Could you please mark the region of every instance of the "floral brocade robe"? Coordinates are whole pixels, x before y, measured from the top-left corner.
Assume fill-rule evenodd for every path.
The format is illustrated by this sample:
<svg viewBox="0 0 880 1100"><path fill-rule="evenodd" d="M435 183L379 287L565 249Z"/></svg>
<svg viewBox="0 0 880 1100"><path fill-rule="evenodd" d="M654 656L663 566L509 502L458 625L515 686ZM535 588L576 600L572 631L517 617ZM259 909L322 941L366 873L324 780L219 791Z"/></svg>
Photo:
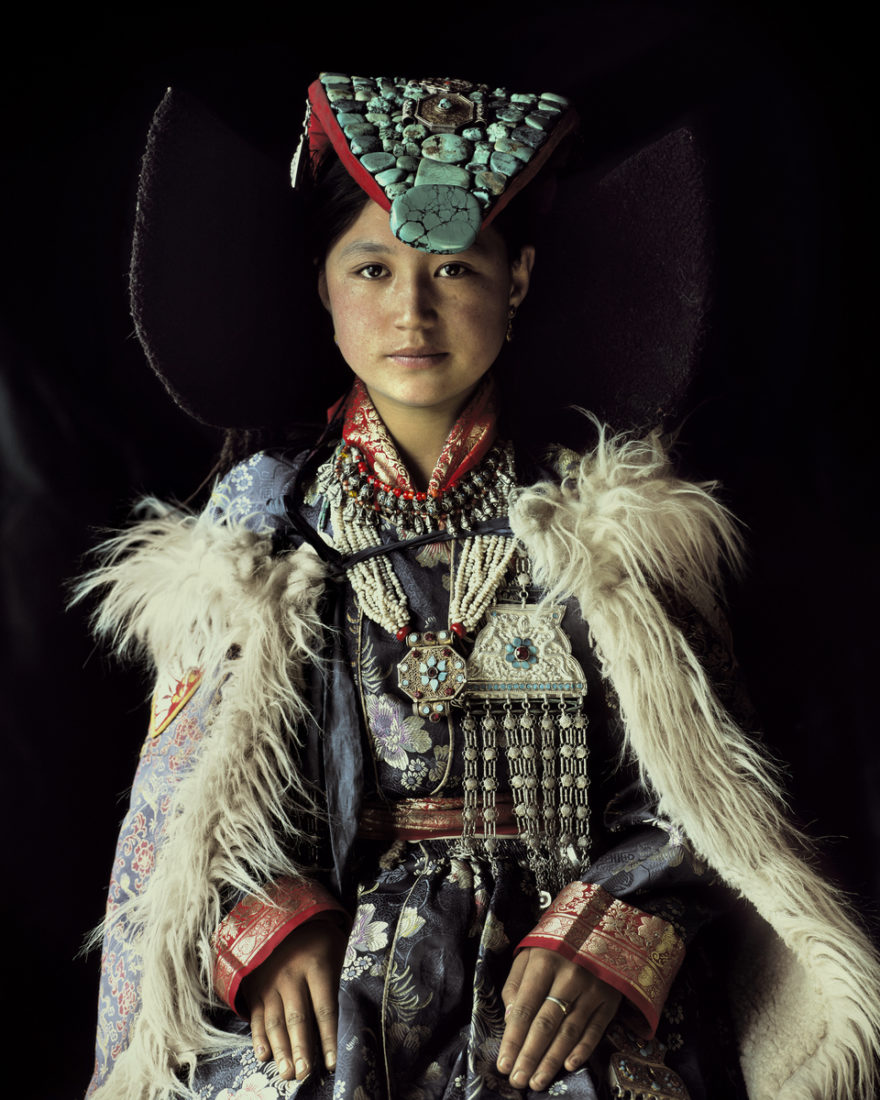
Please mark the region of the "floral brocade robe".
<svg viewBox="0 0 880 1100"><path fill-rule="evenodd" d="M674 827L661 819L632 767L619 764L620 730L590 646L587 626L571 603L562 624L585 675L591 818L591 855L574 881L546 906L517 839L499 839L491 857L479 845L461 846L451 800L463 797L464 759L460 709L435 722L419 717L396 683L402 643L363 614L353 588L343 584L341 607L343 669L354 689L363 746L362 823L410 803L425 835L414 839L384 838L362 826L344 899L333 889L331 875L316 872L310 887L289 879L269 888L277 906L238 897L218 931L214 986L220 1003L214 1020L237 1036L249 1035L239 984L297 924L341 910L352 923L340 982L338 1062L334 1073L316 1072L303 1084L281 1082L272 1063L258 1064L249 1045L234 1047L222 1058L200 1063L193 1090L203 1100L275 1100L286 1097L368 1100L489 1100L534 1094L513 1088L494 1068L505 1019L501 993L517 948L534 945L561 952L623 992L617 1023L585 1068L561 1072L544 1094L588 1100L620 1094L626 1077L609 1078L612 1061L629 1058L629 1070L649 1073L660 1100L740 1100L745 1097L726 1020L716 946L730 899ZM171 668L158 683L151 724L119 842L108 904L110 910L143 886L154 864L174 786L208 742L211 706L192 670ZM212 505L218 521L243 521L260 532L283 534L289 530L280 503L295 477L297 461L262 453L237 466L215 491ZM138 963L123 926L105 940L94 1089L104 1078L126 1042L138 1005ZM406 594L416 631L445 629L458 544L453 540L391 551L392 564ZM322 499L311 485L299 514L313 527L327 527ZM497 771L502 793L509 778L503 759ZM325 739L335 736L331 721L322 731Z"/></svg>

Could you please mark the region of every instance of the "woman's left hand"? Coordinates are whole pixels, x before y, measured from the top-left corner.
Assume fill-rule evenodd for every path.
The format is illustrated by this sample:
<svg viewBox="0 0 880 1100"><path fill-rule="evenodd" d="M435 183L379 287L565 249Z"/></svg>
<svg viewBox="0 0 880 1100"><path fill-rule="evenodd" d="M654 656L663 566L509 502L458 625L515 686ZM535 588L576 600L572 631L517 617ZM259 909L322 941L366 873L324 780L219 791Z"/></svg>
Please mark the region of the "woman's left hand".
<svg viewBox="0 0 880 1100"><path fill-rule="evenodd" d="M563 1064L569 1072L577 1069L589 1058L617 1010L622 994L588 971L555 952L539 948L526 948L516 957L502 992L506 1023L497 1063L500 1073L509 1074L511 1084L517 1088L530 1087L534 1092L546 1089ZM548 996L568 1005L567 1012Z"/></svg>

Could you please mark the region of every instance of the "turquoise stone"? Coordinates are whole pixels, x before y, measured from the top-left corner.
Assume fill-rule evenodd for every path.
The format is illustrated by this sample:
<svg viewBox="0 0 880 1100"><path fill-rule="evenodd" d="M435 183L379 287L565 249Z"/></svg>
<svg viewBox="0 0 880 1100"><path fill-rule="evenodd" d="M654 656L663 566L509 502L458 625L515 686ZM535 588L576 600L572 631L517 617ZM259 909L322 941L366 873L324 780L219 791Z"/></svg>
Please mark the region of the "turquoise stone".
<svg viewBox="0 0 880 1100"><path fill-rule="evenodd" d="M558 115L562 112L562 108L557 104L550 101L545 98L542 98L538 105L539 110L545 111L545 112Z"/></svg>
<svg viewBox="0 0 880 1100"><path fill-rule="evenodd" d="M327 98L330 103L335 105L337 109L344 109L356 107L357 103L351 93L351 89L345 88L329 88L327 91Z"/></svg>
<svg viewBox="0 0 880 1100"><path fill-rule="evenodd" d="M544 142L546 135L543 131L527 125L521 125L514 129L511 135L512 139L536 148Z"/></svg>
<svg viewBox="0 0 880 1100"><path fill-rule="evenodd" d="M366 120L372 123L380 125L387 125L391 123L390 115L379 111L368 110L365 115Z"/></svg>
<svg viewBox="0 0 880 1100"><path fill-rule="evenodd" d="M360 122L349 124L342 127L344 133L348 138L361 137L367 135L371 135L375 134L375 129L371 124L361 120Z"/></svg>
<svg viewBox="0 0 880 1100"><path fill-rule="evenodd" d="M537 96L533 94L519 93L513 93L510 97L511 103L515 104L519 104L527 106L531 106L535 104Z"/></svg>
<svg viewBox="0 0 880 1100"><path fill-rule="evenodd" d="M372 90L361 88L355 88L355 99L359 102L364 103L368 103L372 96Z"/></svg>
<svg viewBox="0 0 880 1100"><path fill-rule="evenodd" d="M493 172L500 173L506 176L512 176L521 169L523 162L518 158L507 153L493 152L490 158L490 167Z"/></svg>
<svg viewBox="0 0 880 1100"><path fill-rule="evenodd" d="M462 130L462 137L469 141L478 142L483 140L485 136L485 133L482 127L478 126L469 127Z"/></svg>
<svg viewBox="0 0 880 1100"><path fill-rule="evenodd" d="M545 130L549 127L552 121L552 116L539 111L527 115L525 120L527 125L531 126L537 129Z"/></svg>
<svg viewBox="0 0 880 1100"><path fill-rule="evenodd" d="M390 222L392 231L401 240L427 252L445 254L460 252L473 244L481 225L481 214L478 202L468 191L456 186L432 185L418 185L396 198L392 204ZM452 166L438 165L447 168Z"/></svg>
<svg viewBox="0 0 880 1100"><path fill-rule="evenodd" d="M523 109L511 106L507 106L497 110L497 118L499 121L514 124L519 122L523 117L524 113Z"/></svg>
<svg viewBox="0 0 880 1100"><path fill-rule="evenodd" d="M391 184L401 182L405 177L406 173L397 167L393 167L376 173L376 181L384 188ZM380 154L369 154L375 156Z"/></svg>
<svg viewBox="0 0 880 1100"><path fill-rule="evenodd" d="M328 72L321 74L320 79L321 83L325 86L339 84L347 84L351 83L349 75L344 74Z"/></svg>
<svg viewBox="0 0 880 1100"><path fill-rule="evenodd" d="M402 181L400 182L391 183L383 187L388 198L392 200L405 193L410 189L407 182Z"/></svg>
<svg viewBox="0 0 880 1100"><path fill-rule="evenodd" d="M495 151L512 155L524 162L528 162L534 154L534 150L529 146L525 144L509 138L504 138L495 143Z"/></svg>
<svg viewBox="0 0 880 1100"><path fill-rule="evenodd" d="M412 123L404 127L403 133L404 139L408 142L421 142L428 136L428 132L425 126L420 123Z"/></svg>
<svg viewBox="0 0 880 1100"><path fill-rule="evenodd" d="M431 185L441 185L462 188L470 187L471 179L470 175L463 167L425 158L419 164L415 180L416 186Z"/></svg>
<svg viewBox="0 0 880 1100"><path fill-rule="evenodd" d="M369 153L361 157L361 162L368 171L375 174L396 166L395 158L389 153L383 151Z"/></svg>
<svg viewBox="0 0 880 1100"><path fill-rule="evenodd" d="M475 176L475 185L486 190L492 196L497 196L503 193L507 180L506 176L490 170L483 170L477 172Z"/></svg>
<svg viewBox="0 0 880 1100"><path fill-rule="evenodd" d="M390 151L399 159L406 157L406 145L402 142L397 141L392 144Z"/></svg>
<svg viewBox="0 0 880 1100"><path fill-rule="evenodd" d="M475 145L474 151L472 159L474 163L487 165L492 151L492 146L486 142L480 142Z"/></svg>
<svg viewBox="0 0 880 1100"><path fill-rule="evenodd" d="M382 96L374 96L368 101L368 106L371 111L376 111L386 113L393 111L395 104L388 99Z"/></svg>
<svg viewBox="0 0 880 1100"><path fill-rule="evenodd" d="M349 111L339 111L336 116L339 124L343 129L349 125L356 125L365 121L362 114Z"/></svg>
<svg viewBox="0 0 880 1100"><path fill-rule="evenodd" d="M563 108L569 106L569 101L566 97L550 92L543 92L540 97L542 100L546 100Z"/></svg>
<svg viewBox="0 0 880 1100"><path fill-rule="evenodd" d="M510 135L511 127L501 122L496 122L491 124L487 128L487 136L490 141L494 142L502 138Z"/></svg>
<svg viewBox="0 0 880 1100"><path fill-rule="evenodd" d="M431 136L422 142L421 149L423 156L445 163L458 163L469 159L473 148L472 144L461 136L453 133L441 133Z"/></svg>
<svg viewBox="0 0 880 1100"><path fill-rule="evenodd" d="M381 142L377 135L366 134L352 138L349 141L350 148L353 154L358 157L381 150Z"/></svg>
<svg viewBox="0 0 880 1100"><path fill-rule="evenodd" d="M491 197L489 193L485 190L479 189L473 189L471 192L481 205L485 207L489 204Z"/></svg>

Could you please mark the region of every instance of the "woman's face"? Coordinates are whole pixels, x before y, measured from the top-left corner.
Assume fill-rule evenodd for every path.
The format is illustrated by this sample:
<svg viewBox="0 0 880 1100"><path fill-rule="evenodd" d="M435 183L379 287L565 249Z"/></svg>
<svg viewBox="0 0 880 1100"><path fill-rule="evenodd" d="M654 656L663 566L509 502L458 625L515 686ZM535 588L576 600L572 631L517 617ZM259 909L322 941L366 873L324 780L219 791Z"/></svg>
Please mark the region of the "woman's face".
<svg viewBox="0 0 880 1100"><path fill-rule="evenodd" d="M390 231L388 213L369 200L355 222L331 247L319 276L319 294L332 316L338 348L356 375L364 382L380 415L411 409L436 410L438 415L455 416L499 353L505 337L510 306L518 307L527 291L535 250L528 246L514 264L509 263L504 239L491 226L483 230L470 250L448 256L429 255L400 242Z"/></svg>

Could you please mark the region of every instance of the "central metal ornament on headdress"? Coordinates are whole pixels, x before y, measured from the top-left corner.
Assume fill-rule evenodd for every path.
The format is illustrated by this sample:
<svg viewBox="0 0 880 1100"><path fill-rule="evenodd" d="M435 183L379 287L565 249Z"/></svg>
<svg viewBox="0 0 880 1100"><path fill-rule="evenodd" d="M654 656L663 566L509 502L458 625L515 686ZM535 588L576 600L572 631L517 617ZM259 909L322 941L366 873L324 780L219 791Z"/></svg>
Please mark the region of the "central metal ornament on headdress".
<svg viewBox="0 0 880 1100"><path fill-rule="evenodd" d="M305 142L312 160L320 160L329 142L352 176L375 201L390 211L391 230L400 240L423 251L444 255L470 248L481 228L532 178L577 120L566 99L553 93L510 93L505 89L454 79L405 80L400 78L350 76L325 72L310 88L304 138L293 164L294 185L305 165Z"/></svg>

